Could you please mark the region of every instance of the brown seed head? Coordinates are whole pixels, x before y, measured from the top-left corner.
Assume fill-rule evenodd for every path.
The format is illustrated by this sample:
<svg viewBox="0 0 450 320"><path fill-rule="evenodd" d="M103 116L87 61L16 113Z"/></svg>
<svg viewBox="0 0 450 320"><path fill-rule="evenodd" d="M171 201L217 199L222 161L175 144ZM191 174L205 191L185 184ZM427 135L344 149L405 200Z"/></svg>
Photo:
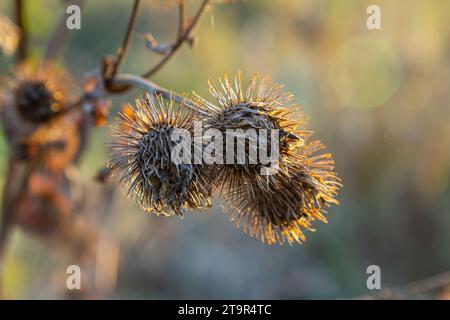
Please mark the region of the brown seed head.
<svg viewBox="0 0 450 320"><path fill-rule="evenodd" d="M155 99L147 96L136 99L136 104L126 112L120 114L118 127L113 129L115 141L112 145L112 157L109 163L113 175L117 176L128 188L128 195L132 195L141 207L147 211L161 215L181 215L185 209L198 209L210 206L210 189L203 180L202 166L191 164L175 164L171 159L171 151L175 144L172 140L171 135L176 129L185 129L191 134L193 127L193 114L182 111L183 105L178 111L174 111L174 101L170 100L167 104L160 95Z"/></svg>
<svg viewBox="0 0 450 320"><path fill-rule="evenodd" d="M70 97L74 90L74 82L65 71L53 63L49 62L44 62L37 66L30 63L25 63L16 68L13 81L11 81L10 89L13 94L14 105L21 117L25 120L29 122L38 124L49 120L59 113L66 105Z"/></svg>
<svg viewBox="0 0 450 320"><path fill-rule="evenodd" d="M236 185L225 194L225 198L230 206L230 214L237 227L241 227L253 237L269 244L278 243L285 243L304 242L306 238L303 231L308 230L313 231L313 221L318 220L327 222L325 215L328 207L332 204L339 204L335 198L340 185L340 180L334 171L334 163L330 153L316 154L325 147L318 141L313 141L305 146L297 148L287 161L282 163L278 172L268 179L264 176L259 175L248 181L243 185Z"/></svg>
<svg viewBox="0 0 450 320"><path fill-rule="evenodd" d="M225 134L227 129L279 129L279 160L277 173L270 175L261 175L262 163L225 164L214 167L210 176L214 177L214 184L225 198L228 211L238 227L242 226L250 235L268 243L301 242L305 240L303 229L312 230L312 222L317 219L325 221L326 208L332 203L338 203L334 198L340 185L338 176L333 172L334 164L330 154L315 154L324 147L319 141L307 142L311 132L304 130L304 116L298 109L298 105L293 102L293 96L285 92L280 85L273 83L269 77L254 76L249 82L244 92L242 85L242 78L239 72L232 83L227 76L219 80L219 84L209 81L210 91L218 103L211 103L196 95L196 99L202 110L209 114L204 118L208 128L216 128ZM257 135L258 145L265 136ZM268 148L270 152L270 141L266 141ZM250 159L248 153L245 158Z"/></svg>
<svg viewBox="0 0 450 320"><path fill-rule="evenodd" d="M258 133L258 129L277 129L279 133L279 157L283 159L289 156L294 148L303 143L302 137L306 135L307 131L300 131L296 128L303 123L304 117L298 108L297 104L293 102L293 96L285 92L280 85L273 83L270 77L260 77L256 75L252 77L244 91L242 84L242 75L239 71L232 83L225 74L224 79L219 79L217 84L213 81L209 81L209 88L212 95L217 100L217 104L212 104L194 93L200 109L208 115L202 118L205 124L204 130L211 128L218 129L225 136L228 130L245 130L253 129ZM254 176L260 174L262 166L267 166L258 159L257 163L251 163L247 142L245 160L244 164L239 164L236 158L234 164L226 164L217 166L217 176L215 176L215 186L231 188L233 184L243 184L248 180L252 180ZM266 136L257 134L256 138L259 146L264 142L267 146L267 150L271 150L270 134Z"/></svg>
<svg viewBox="0 0 450 320"><path fill-rule="evenodd" d="M67 72L51 62L42 62L38 64L24 63L14 70L14 75L11 79L7 79L6 84L2 89L0 93L1 118L6 137L16 158L23 159L33 158L39 161L45 156L45 162L47 167L57 171L73 160L79 141L77 127L70 115L62 115L58 112L65 108L71 95L75 92L75 84Z"/></svg>

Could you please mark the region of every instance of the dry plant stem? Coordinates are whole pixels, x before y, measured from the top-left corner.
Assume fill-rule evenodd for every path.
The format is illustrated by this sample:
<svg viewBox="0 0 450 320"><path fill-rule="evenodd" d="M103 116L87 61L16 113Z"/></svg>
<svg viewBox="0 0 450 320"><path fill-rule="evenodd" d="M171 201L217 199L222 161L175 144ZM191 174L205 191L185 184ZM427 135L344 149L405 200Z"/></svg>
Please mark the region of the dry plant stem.
<svg viewBox="0 0 450 320"><path fill-rule="evenodd" d="M185 2L184 0L180 0L180 2L178 6L179 12L178 32L177 38L178 37L179 39L182 35L184 29L185 21Z"/></svg>
<svg viewBox="0 0 450 320"><path fill-rule="evenodd" d="M164 66L177 51L185 41L189 38L190 34L195 26L198 22L202 14L206 9L210 2L210 0L204 0L201 5L197 12L192 21L186 29L182 26L180 27L184 30L178 36L173 45L169 53L165 55L163 59L147 72L142 75L143 78L149 78L152 76ZM183 9L184 12L184 6Z"/></svg>
<svg viewBox="0 0 450 320"><path fill-rule="evenodd" d="M53 60L58 56L67 40L69 34L69 30L66 26L66 21L67 17L64 9L64 12L59 21L53 34L49 40L47 44L45 54L44 56L46 60ZM80 5L82 4L83 0L73 1L73 4Z"/></svg>
<svg viewBox="0 0 450 320"><path fill-rule="evenodd" d="M134 3L129 21L126 33L121 46L118 51L117 58L113 67L111 76L114 77L120 70L121 65L127 52L131 42L131 38L136 25L137 17L139 9L140 0L135 0Z"/></svg>
<svg viewBox="0 0 450 320"><path fill-rule="evenodd" d="M2 222L0 232L0 256L2 255L3 251L4 244L6 243L7 239L8 230L10 226L11 222L12 214L15 204L25 195L28 179L35 165L31 164L27 165L27 170L22 174L19 173L19 166L18 160L11 156L9 160L9 165L7 178L4 186L2 204ZM20 178L19 183L15 181L20 174ZM16 184L19 187L15 188Z"/></svg>
<svg viewBox="0 0 450 320"><path fill-rule="evenodd" d="M177 103L183 103L183 106L194 112L205 115L207 114L203 111L198 109L195 103L183 96L166 89L151 81L135 75L129 74L116 75L116 76L108 82L108 86L107 89L109 94L121 94L136 87L148 92L153 95L159 94L168 99L172 97ZM68 105L68 107L59 112L58 116L60 116L79 109L82 105L90 99L87 97L82 97Z"/></svg>
<svg viewBox="0 0 450 320"><path fill-rule="evenodd" d="M11 190L8 182L11 181L16 174L18 168L18 164L13 157L10 157L8 163L7 174L3 188L2 195L2 208L0 230L0 299L2 299L4 294L3 281L3 267L4 265L3 260L5 252L6 244L10 227L11 219L10 200L10 196Z"/></svg>
<svg viewBox="0 0 450 320"><path fill-rule="evenodd" d="M30 170L23 176L23 181L19 181L18 195L14 197L13 192L9 183L14 180L17 173L19 164L18 165L17 160L10 156L8 172L2 195L2 212L0 230L0 271L2 271L3 265L3 259L4 251L6 246L7 238L11 222L13 207L15 200L19 200L25 191L23 191L26 187ZM16 55L16 64L19 64L26 60L27 56L27 32L24 21L24 0L14 0L15 17L15 21L21 32L19 43ZM0 272L0 297L2 296L3 290L1 278L4 273Z"/></svg>
<svg viewBox="0 0 450 320"><path fill-rule="evenodd" d="M2 212L0 230L0 262L3 255L10 223L11 213L10 206L11 200L10 202L12 192L11 187L8 182L11 182L17 174L19 165L17 161L12 157L10 157L8 162L9 166L7 170L7 174L4 185L2 195Z"/></svg>
<svg viewBox="0 0 450 320"><path fill-rule="evenodd" d="M174 93L166 89L151 81L135 75L129 74L122 74L114 77L112 81L113 87L114 85L121 86L134 87L138 87L148 92L153 95L159 94L168 99L172 97L178 103L183 103L184 106L195 112L205 114L205 112L199 110L193 102L182 96Z"/></svg>
<svg viewBox="0 0 450 320"><path fill-rule="evenodd" d="M27 164L24 172L20 173L18 160L13 157L10 157L8 171L2 195L2 211L0 231L0 270L2 272L3 264L3 257L4 255L9 232L12 222L12 214L13 214L15 205L22 200L22 198L26 196L28 180L31 174L35 169L37 165L37 161L32 161ZM3 273L0 272L0 298L2 295L2 287L1 278ZM19 181L16 181L18 175L20 174ZM13 186L18 185L17 189Z"/></svg>
<svg viewBox="0 0 450 320"><path fill-rule="evenodd" d="M17 26L20 28L21 34L17 51L16 56L16 64L19 64L25 60L26 60L27 56L27 50L28 52L27 43L28 39L26 38L28 37L26 27L24 21L24 0L15 0L15 17Z"/></svg>

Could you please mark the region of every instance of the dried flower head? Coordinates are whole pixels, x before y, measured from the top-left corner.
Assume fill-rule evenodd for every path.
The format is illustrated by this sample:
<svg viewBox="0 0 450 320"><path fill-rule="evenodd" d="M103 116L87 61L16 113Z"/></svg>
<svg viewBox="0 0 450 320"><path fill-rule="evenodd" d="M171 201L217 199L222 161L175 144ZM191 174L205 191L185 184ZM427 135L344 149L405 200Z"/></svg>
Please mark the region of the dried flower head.
<svg viewBox="0 0 450 320"><path fill-rule="evenodd" d="M184 112L182 102L178 111L174 111L174 102L171 98L167 103L160 95L154 98L147 96L136 99L136 104L126 112L120 113L118 127L112 129L115 141L112 145L112 157L109 163L113 175L118 176L119 180L128 187L128 195L132 195L139 205L148 212L169 216L174 215L181 215L185 209L198 209L210 206L210 189L203 177L202 166L193 164L176 164L171 159L171 152L176 143L172 141L172 133L178 129L186 129L191 134L193 127L193 114Z"/></svg>
<svg viewBox="0 0 450 320"><path fill-rule="evenodd" d="M318 140L307 144L307 138L312 133L304 130L304 116L298 109L298 105L293 102L293 96L285 92L280 85L273 83L269 77L253 76L244 92L242 85L242 78L239 72L232 84L226 75L223 80L219 78L219 85L209 81L211 94L216 98L218 104L213 104L196 95L197 102L202 110L209 114L204 118L208 128L215 128L224 133L229 129L278 129L279 159L276 172L270 175L261 175L261 167L266 165L259 162L252 164L246 161L242 164L221 164L211 170L215 181L214 185L219 188L229 207L229 212L238 227L242 226L245 231L249 231L250 235L268 243L301 242L305 240L303 229L312 230L312 221L318 219L326 222L324 214L327 207L332 203L338 203L334 198L340 185L339 180L333 170L333 161L330 154L314 154L324 147ZM258 135L258 146L267 137ZM264 141L270 150L270 141ZM247 153L246 160L251 157Z"/></svg>
<svg viewBox="0 0 450 320"><path fill-rule="evenodd" d="M64 157L58 159L72 159L78 144L77 129L75 125L66 125L71 122L66 116L60 117L60 112L67 106L70 95L75 92L75 84L67 72L50 62L43 62L38 65L33 65L29 63L25 63L15 68L13 79L7 79L0 93L0 109L3 128L12 151L18 159L45 153L50 154L48 145L55 147L56 143L48 143L58 135L58 146L62 143L70 149L59 147L58 155L64 153ZM49 165L54 168L59 166ZM47 159L52 158L47 155ZM52 152L56 149L52 148Z"/></svg>
<svg viewBox="0 0 450 320"><path fill-rule="evenodd" d="M211 103L199 96L194 94L200 109L206 116L202 117L205 131L211 128L217 129L225 136L228 130L245 130L253 129L258 133L256 137L258 146L266 145L267 150L271 150L271 142L270 135L259 134L259 129L277 129L279 134L278 141L280 161L283 161L291 155L292 150L303 143L302 136L306 135L307 131L298 131L297 127L303 123L304 117L298 109L298 105L293 102L293 96L285 92L280 85L273 83L270 77L253 76L244 91L242 84L242 75L239 71L232 83L226 74L223 79L219 79L217 84L213 81L208 81L210 92L217 101L217 104ZM238 163L236 154L234 164L225 164L216 166L215 185L230 189L237 185L241 185L253 180L255 176L260 175L262 167L269 167L271 164L266 164L257 159L253 159L248 153L249 144L247 142L244 163Z"/></svg>
<svg viewBox="0 0 450 320"><path fill-rule="evenodd" d="M303 231L307 230L314 231L312 224L316 219L327 223L325 215L328 207L332 204L339 204L335 197L340 186L340 180L334 171L334 163L330 153L315 154L325 147L318 141L313 141L305 146L297 148L287 161L280 165L279 171L269 179L260 175L240 186L236 185L224 195L230 206L230 213L234 222L251 236L269 244L287 242L291 244L295 242L302 243L306 238Z"/></svg>
<svg viewBox="0 0 450 320"><path fill-rule="evenodd" d="M8 90L14 101L14 106L22 118L27 121L34 123L41 123L49 120L60 112L66 105L73 91L74 87L73 81L67 72L53 63L49 62L43 62L36 66L29 63L25 63L17 67L14 73L14 79L10 82Z"/></svg>

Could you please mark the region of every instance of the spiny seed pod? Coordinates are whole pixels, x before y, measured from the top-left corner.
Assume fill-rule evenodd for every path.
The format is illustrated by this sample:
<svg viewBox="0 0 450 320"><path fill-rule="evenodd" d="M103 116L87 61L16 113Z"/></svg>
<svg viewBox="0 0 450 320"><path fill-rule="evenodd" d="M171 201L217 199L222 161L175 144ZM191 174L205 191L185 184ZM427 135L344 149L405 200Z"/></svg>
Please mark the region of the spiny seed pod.
<svg viewBox="0 0 450 320"><path fill-rule="evenodd" d="M148 95L136 99L136 105L131 106L131 111L120 113L117 127L113 129L112 157L108 165L111 169L113 176L117 176L120 182L125 184L128 189L127 195L132 195L139 205L148 212L166 216L180 215L187 209L200 209L210 206L210 188L203 177L203 167L192 162L176 164L171 158L171 151L177 142L172 141L172 135L175 130L187 130L192 136L193 124L193 115L184 111L182 102L178 111L174 111L174 102L171 98L168 104L160 95L155 99Z"/></svg>
<svg viewBox="0 0 450 320"><path fill-rule="evenodd" d="M304 125L304 115L298 111L298 105L293 102L293 96L284 92L281 86L273 83L269 77L254 76L250 81L245 92L242 88L241 73L237 74L233 84L225 77L219 80L220 87L213 82L209 82L211 94L216 98L218 105L213 104L196 95L197 101L202 111L208 114L203 118L207 129L214 128L226 134L227 130L278 129L278 161L271 175L262 175L261 169L266 165L258 161L252 163L248 161L251 157L247 153L245 163L221 164L211 169L215 181L214 185L219 188L230 208L228 211L238 227L242 226L245 232L249 231L250 235L268 243L301 242L305 240L303 229L312 230L312 221L318 219L326 222L325 210L330 204L338 202L334 199L340 186L339 179L333 171L334 163L330 154L314 154L324 147L318 140L307 144L307 138L312 133L301 129ZM264 141L267 149L271 150L271 141L266 141L268 137L257 134L258 149ZM248 153L248 143L244 150Z"/></svg>
<svg viewBox="0 0 450 320"><path fill-rule="evenodd" d="M225 74L224 79L219 79L219 87L214 81L209 81L209 90L217 101L218 105L209 102L194 93L199 109L207 116L200 117L203 121L205 131L212 128L219 130L225 138L229 130L240 130L244 132L248 130L255 130L258 146L265 145L269 154L271 149L270 130L274 129L278 130L278 153L281 161L289 157L295 148L303 143L302 137L309 133L305 131L298 131L297 127L304 122L304 115L298 110L298 105L293 102L293 96L283 91L282 86L272 82L270 77L253 76L249 82L246 91L242 87L242 74L238 71L233 84ZM235 185L242 185L254 179L255 176L260 175L263 167L269 168L271 164L264 163L257 159L252 158L248 153L249 143L245 144L246 151L245 158L239 162L236 153L234 164L221 164L216 167L215 185L229 190ZM260 129L266 129L268 134L264 135L260 134Z"/></svg>
<svg viewBox="0 0 450 320"><path fill-rule="evenodd" d="M340 180L334 171L334 164L331 154L327 153L321 154L315 154L325 147L318 141L313 141L305 146L297 148L287 161L280 165L279 171L269 179L264 176L259 175L247 181L245 185L237 186L230 190L225 196L230 206L229 212L237 227L242 227L245 232L249 232L250 236L269 244L278 243L282 244L286 242L290 244L296 242L301 243L306 240L303 230L314 231L312 224L316 219L327 223L325 215L328 207L332 204L339 204L335 198L340 185ZM261 184L268 187L261 188Z"/></svg>
<svg viewBox="0 0 450 320"><path fill-rule="evenodd" d="M61 111L65 107L71 93L73 93L73 82L67 72L51 62L42 62L39 66L35 66L29 63L25 63L19 66L15 71L15 77L10 86L13 93L14 105L21 116L26 120L33 123L39 123L46 122Z"/></svg>
<svg viewBox="0 0 450 320"><path fill-rule="evenodd" d="M48 139L40 139L44 137L54 136L55 128L60 132L58 140L64 136L65 144L71 139L70 145L78 145L78 141L74 141L76 128L63 128L65 120L61 121L60 112L66 108L70 97L75 91L75 84L67 72L51 62L42 62L37 65L26 63L22 64L16 68L12 79L6 79L5 84L0 93L1 119L6 136L13 152L18 158L26 157L28 146L34 150L40 150L42 145L48 145ZM38 141L46 140L43 144ZM67 155L69 159L73 155Z"/></svg>

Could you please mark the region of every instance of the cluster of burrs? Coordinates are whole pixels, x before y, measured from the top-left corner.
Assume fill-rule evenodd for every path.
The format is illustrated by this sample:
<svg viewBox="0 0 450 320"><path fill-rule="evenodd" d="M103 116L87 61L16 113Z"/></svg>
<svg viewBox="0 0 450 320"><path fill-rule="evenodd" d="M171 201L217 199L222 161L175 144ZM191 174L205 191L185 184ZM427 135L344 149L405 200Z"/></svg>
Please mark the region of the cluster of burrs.
<svg viewBox="0 0 450 320"><path fill-rule="evenodd" d="M244 88L241 73L231 80L226 76L217 82L209 81L209 90L216 101L212 103L195 94L190 102L175 103L174 99L164 99L160 96L146 95L137 99L135 104L120 114L117 126L113 127L112 157L108 165L112 172L126 187L127 194L133 197L142 208L148 212L166 216L181 215L188 211L194 211L208 208L211 204L211 197L216 194L224 199L226 211L238 227L265 243L302 243L305 239L304 230L313 230L313 221L318 220L326 222L325 212L332 203L337 204L336 196L341 183L335 172L331 154L321 152L325 146L319 141L309 141L310 131L305 130L305 118L292 96L284 91L281 85L272 82L270 77L253 76ZM275 171L271 174L260 174L266 163L251 161L250 149L245 148L245 155L241 161L213 163L178 163L172 160L172 151L177 143L173 138L174 129L194 134L196 121L202 121L202 132L208 132L212 129L225 135L230 131L254 129L257 135L253 136L258 146L263 145L271 147L272 140L259 134L261 129L276 130L278 139L275 143L279 155ZM192 154L196 154L194 148L206 148L209 143L202 140L200 146L191 145Z"/></svg>

